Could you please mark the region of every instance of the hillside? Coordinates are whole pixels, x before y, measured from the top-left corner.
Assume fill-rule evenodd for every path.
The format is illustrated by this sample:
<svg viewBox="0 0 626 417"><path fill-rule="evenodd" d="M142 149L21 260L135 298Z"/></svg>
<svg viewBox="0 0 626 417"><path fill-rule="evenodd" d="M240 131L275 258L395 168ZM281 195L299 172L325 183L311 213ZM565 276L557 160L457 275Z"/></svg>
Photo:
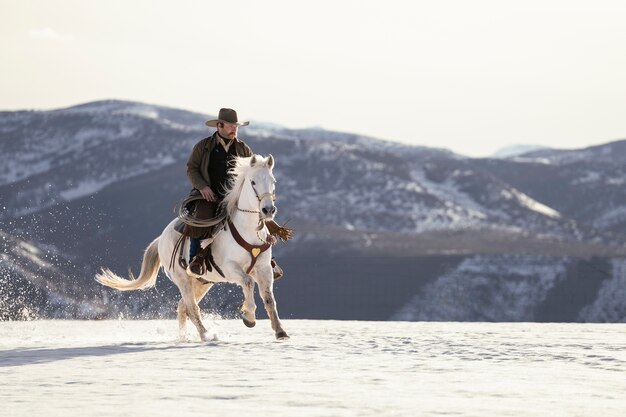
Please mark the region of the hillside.
<svg viewBox="0 0 626 417"><path fill-rule="evenodd" d="M560 316L583 320L582 310L590 311L604 284L614 278L619 260L625 255L626 211L622 208L626 198L620 187L626 167L622 142L576 151L541 150L505 159L470 159L442 149L403 145L374 138L317 129L292 130L268 123L254 123L240 130L240 136L258 153L275 155L279 219L299 231L294 241L275 249L288 275L276 287L293 317L442 319L446 317L503 320L558 317L550 305L563 282L572 282L579 293L593 291L590 297L576 297L576 312ZM4 265L13 265L18 261L7 256L20 241L33 246L52 247L70 261L51 265L71 275L79 291L106 301L113 294L93 286L92 276L101 265L120 271L139 267L141 252L174 215L174 206L190 191L184 166L193 144L210 133L202 123L211 116L147 104L118 101L102 101L51 111L0 112L0 219L7 237ZM489 292L479 285L480 302L451 316L441 306L425 309L423 299L435 299L433 294L448 294L453 305L460 305L461 294L449 290L459 283L450 277L460 277L464 285L486 280ZM164 279L164 291L155 299L142 294L137 304L128 308L131 298L114 295L117 306L104 314L138 314L144 309L165 316L177 291ZM506 314L494 313L492 300L505 295L505 287L520 280L525 281L526 305ZM577 266L591 258L600 259L606 275L588 275L594 285L575 284ZM212 310L232 312L238 290L227 289L208 302ZM534 272L521 274L508 267L507 255L525 261L529 271L565 270L559 279ZM45 269L34 278L18 274L28 282L41 278L56 285L63 279Z"/></svg>

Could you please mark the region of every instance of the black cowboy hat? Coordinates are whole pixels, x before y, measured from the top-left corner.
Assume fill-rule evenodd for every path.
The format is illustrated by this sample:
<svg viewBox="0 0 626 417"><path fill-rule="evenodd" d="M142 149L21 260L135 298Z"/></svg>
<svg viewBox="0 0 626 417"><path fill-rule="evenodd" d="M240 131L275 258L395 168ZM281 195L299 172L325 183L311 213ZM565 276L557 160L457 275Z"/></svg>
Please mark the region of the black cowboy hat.
<svg viewBox="0 0 626 417"><path fill-rule="evenodd" d="M216 127L218 123L225 123L234 124L238 126L247 126L250 121L240 122L239 123L236 111L232 109L226 108L222 108L219 112L218 119L210 120L205 123L208 126L212 127Z"/></svg>

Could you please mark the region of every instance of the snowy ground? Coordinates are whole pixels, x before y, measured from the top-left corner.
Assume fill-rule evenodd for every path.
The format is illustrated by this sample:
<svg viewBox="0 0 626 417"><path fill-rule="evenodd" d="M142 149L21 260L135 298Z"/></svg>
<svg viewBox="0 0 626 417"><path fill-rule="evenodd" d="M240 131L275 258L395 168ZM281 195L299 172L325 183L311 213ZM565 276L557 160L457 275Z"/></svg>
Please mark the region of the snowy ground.
<svg viewBox="0 0 626 417"><path fill-rule="evenodd" d="M177 323L173 321L41 321L0 323L0 416L183 416L192 415L231 416L418 416L441 415L468 416L626 416L626 325L558 324L532 324L368 322L285 320L284 324L292 339L275 342L268 321L259 321L254 329L247 329L239 320L206 321L219 340L202 344L194 336L187 342L178 341Z"/></svg>

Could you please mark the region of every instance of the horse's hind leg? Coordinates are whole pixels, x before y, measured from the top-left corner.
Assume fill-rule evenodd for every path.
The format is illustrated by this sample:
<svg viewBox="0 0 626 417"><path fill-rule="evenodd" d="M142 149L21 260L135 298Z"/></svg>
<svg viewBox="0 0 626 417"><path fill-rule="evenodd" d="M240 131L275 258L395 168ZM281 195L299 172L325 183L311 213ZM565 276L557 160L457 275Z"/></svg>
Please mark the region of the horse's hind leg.
<svg viewBox="0 0 626 417"><path fill-rule="evenodd" d="M204 282L199 280L195 280L197 281L193 284L194 291L195 301L199 304L206 294L214 284L211 282Z"/></svg>
<svg viewBox="0 0 626 417"><path fill-rule="evenodd" d="M178 315L179 329L179 334L181 339L186 338L186 328L187 312L187 308L185 302L183 298L181 298L178 304L177 311Z"/></svg>
<svg viewBox="0 0 626 417"><path fill-rule="evenodd" d="M208 339L207 331L201 320L200 310L198 305L192 297L192 299L186 300L187 308L187 313L190 319L197 329L200 337L202 341L207 341Z"/></svg>
<svg viewBox="0 0 626 417"><path fill-rule="evenodd" d="M179 289L181 293L184 306L186 307L186 313L188 317L196 327L202 341L206 341L208 337L206 328L204 326L201 320L200 310L195 297L192 280L196 279L187 276L183 279L179 280ZM180 325L182 317L181 313L182 309L179 312L179 325ZM182 306L180 302L178 306Z"/></svg>
<svg viewBox="0 0 626 417"><path fill-rule="evenodd" d="M187 307L184 299L182 297L179 301L177 309L178 315L179 329L180 339L186 339L187 335L186 330L186 321L188 317L187 311ZM194 294L194 298L197 304L201 301L211 287L212 287L213 283L203 283L196 279L197 283L192 281L192 285Z"/></svg>

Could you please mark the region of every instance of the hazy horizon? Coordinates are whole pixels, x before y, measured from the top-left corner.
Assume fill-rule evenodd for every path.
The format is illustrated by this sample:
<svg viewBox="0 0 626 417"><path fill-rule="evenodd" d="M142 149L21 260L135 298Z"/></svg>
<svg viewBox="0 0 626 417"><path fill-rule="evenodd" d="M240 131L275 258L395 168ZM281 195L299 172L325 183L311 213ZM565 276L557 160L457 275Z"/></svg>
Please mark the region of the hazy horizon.
<svg viewBox="0 0 626 417"><path fill-rule="evenodd" d="M173 108L179 110L192 112L209 115L216 115L218 112L206 112L181 108L165 104L151 103L135 100L111 98L103 98L101 99L71 104L57 107L43 108L30 108L0 109L0 112L5 111L56 111L98 102L103 101L126 101L141 104L159 106ZM509 156L509 151L513 150L513 155L520 149L525 149L529 151L537 149L542 149L569 150L578 149L575 147L556 147L531 143L509 143L497 148L492 152L488 154L479 156L463 154L455 151L459 155L478 158L483 157L498 157ZM444 146L415 143L409 143L369 134L364 135L377 139L415 146L423 146L442 149L453 150ZM327 129L321 126L301 126L294 129L321 129L327 131L349 134L357 134L359 133L343 130L331 129ZM255 127L255 123L260 123L278 126L278 127L291 128L278 122L267 120L251 120L250 126ZM619 140L626 139L625 137L589 145L588 146L594 146L608 143ZM245 136L245 128L242 128L243 136ZM207 128L211 131L215 128ZM203 127L200 123L198 127ZM583 146L579 148L585 148L587 146Z"/></svg>
<svg viewBox="0 0 626 417"><path fill-rule="evenodd" d="M0 6L0 34L5 44L0 53L3 64L0 80L0 108L5 110L61 108L105 98L144 102L215 115L221 106L237 109L242 118L279 124L289 128L318 127L418 145L445 148L467 156L487 156L504 147L526 143L570 150L626 138L626 54L622 53L626 40L626 4L616 1L592 2L555 0L508 4L491 0L429 2L323 1L307 4L284 1L255 2L241 1L218 4L196 1L177 3L144 0L98 3L67 0L5 1Z"/></svg>

